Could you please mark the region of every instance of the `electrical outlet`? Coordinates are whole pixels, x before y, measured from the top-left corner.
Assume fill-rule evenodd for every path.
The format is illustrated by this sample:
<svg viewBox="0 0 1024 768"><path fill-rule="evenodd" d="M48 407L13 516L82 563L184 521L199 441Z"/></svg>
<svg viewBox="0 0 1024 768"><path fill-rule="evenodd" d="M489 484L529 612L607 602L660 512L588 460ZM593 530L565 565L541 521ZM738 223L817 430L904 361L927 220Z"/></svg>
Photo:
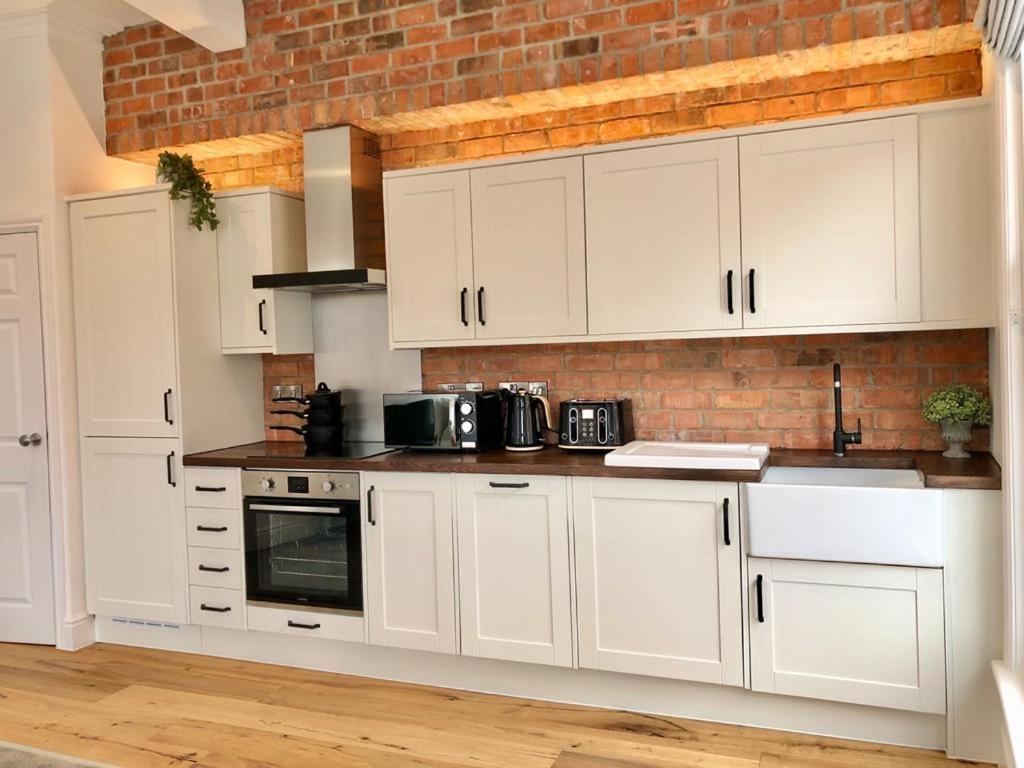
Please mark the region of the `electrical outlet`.
<svg viewBox="0 0 1024 768"><path fill-rule="evenodd" d="M516 392L520 389L527 389L528 385L528 382L507 381L509 382L501 382L497 385L499 390L504 391Z"/></svg>
<svg viewBox="0 0 1024 768"><path fill-rule="evenodd" d="M300 398L304 395L302 385L273 385L271 394L273 399L288 398Z"/></svg>
<svg viewBox="0 0 1024 768"><path fill-rule="evenodd" d="M527 388L530 393L537 396L546 397L548 396L548 381L530 381Z"/></svg>
<svg viewBox="0 0 1024 768"><path fill-rule="evenodd" d="M441 392L452 392L460 390L460 385L455 383L443 383L438 385L437 390Z"/></svg>

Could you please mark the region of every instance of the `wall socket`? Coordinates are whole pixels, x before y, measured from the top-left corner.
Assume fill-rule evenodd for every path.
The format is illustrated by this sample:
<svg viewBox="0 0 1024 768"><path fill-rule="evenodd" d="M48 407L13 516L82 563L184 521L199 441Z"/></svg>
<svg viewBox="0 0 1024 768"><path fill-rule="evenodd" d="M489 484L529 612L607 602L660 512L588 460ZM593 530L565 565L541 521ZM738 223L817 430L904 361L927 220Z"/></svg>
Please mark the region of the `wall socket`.
<svg viewBox="0 0 1024 768"><path fill-rule="evenodd" d="M507 382L500 382L498 386L499 390L516 392L520 389L524 389L531 394L546 397L548 396L548 381L509 381Z"/></svg>
<svg viewBox="0 0 1024 768"><path fill-rule="evenodd" d="M287 398L299 398L303 397L303 389L302 385L272 385L271 395L273 399Z"/></svg>

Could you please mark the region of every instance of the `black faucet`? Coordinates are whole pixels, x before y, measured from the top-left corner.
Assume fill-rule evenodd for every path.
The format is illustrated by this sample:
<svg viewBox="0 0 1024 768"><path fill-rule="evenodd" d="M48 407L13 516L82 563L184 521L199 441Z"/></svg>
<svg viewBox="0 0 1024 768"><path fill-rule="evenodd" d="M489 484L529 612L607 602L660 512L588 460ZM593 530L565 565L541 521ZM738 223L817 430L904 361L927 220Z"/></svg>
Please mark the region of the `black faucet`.
<svg viewBox="0 0 1024 768"><path fill-rule="evenodd" d="M835 425L833 435L833 450L836 457L844 457L846 453L846 445L851 444L861 444L862 438L860 417L857 421L857 430L853 432L846 432L843 427L843 419L841 385L841 368L839 363L833 365L835 417Z"/></svg>

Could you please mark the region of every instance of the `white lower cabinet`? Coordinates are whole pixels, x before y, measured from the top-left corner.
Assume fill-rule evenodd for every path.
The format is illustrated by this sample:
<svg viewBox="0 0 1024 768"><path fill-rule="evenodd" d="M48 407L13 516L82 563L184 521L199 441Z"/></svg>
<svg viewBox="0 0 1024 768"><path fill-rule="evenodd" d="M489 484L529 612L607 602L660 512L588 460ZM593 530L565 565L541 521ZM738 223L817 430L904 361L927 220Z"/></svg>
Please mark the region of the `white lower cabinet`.
<svg viewBox="0 0 1024 768"><path fill-rule="evenodd" d="M419 473L364 473L362 482L370 507L364 521L364 536L366 579L366 611L370 644L448 653L457 653L454 532L452 478L447 474Z"/></svg>
<svg viewBox="0 0 1024 768"><path fill-rule="evenodd" d="M192 624L233 629L245 629L245 603L243 594L240 590L192 585L190 589L190 619Z"/></svg>
<svg viewBox="0 0 1024 768"><path fill-rule="evenodd" d="M749 580L751 677L753 690L875 706L940 714L946 711L943 587L942 569L750 558L748 564Z"/></svg>
<svg viewBox="0 0 1024 768"><path fill-rule="evenodd" d="M455 478L459 567L461 644L463 655L572 667L572 633L567 478L561 477L490 475L459 475Z"/></svg>
<svg viewBox="0 0 1024 768"><path fill-rule="evenodd" d="M743 686L742 615L738 484L600 478L573 478L573 499L579 651L580 667L738 686Z"/></svg>

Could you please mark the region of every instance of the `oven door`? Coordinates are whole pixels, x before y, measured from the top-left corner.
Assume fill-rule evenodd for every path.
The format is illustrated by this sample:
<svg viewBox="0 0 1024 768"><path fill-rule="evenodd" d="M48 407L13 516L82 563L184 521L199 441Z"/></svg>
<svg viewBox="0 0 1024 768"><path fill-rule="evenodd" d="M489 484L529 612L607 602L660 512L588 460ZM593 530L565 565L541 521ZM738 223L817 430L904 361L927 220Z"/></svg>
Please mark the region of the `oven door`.
<svg viewBox="0 0 1024 768"><path fill-rule="evenodd" d="M245 539L247 600L363 611L363 600L361 553L360 510L358 502L304 500L293 503L285 500L247 497L244 502L244 535Z"/></svg>

